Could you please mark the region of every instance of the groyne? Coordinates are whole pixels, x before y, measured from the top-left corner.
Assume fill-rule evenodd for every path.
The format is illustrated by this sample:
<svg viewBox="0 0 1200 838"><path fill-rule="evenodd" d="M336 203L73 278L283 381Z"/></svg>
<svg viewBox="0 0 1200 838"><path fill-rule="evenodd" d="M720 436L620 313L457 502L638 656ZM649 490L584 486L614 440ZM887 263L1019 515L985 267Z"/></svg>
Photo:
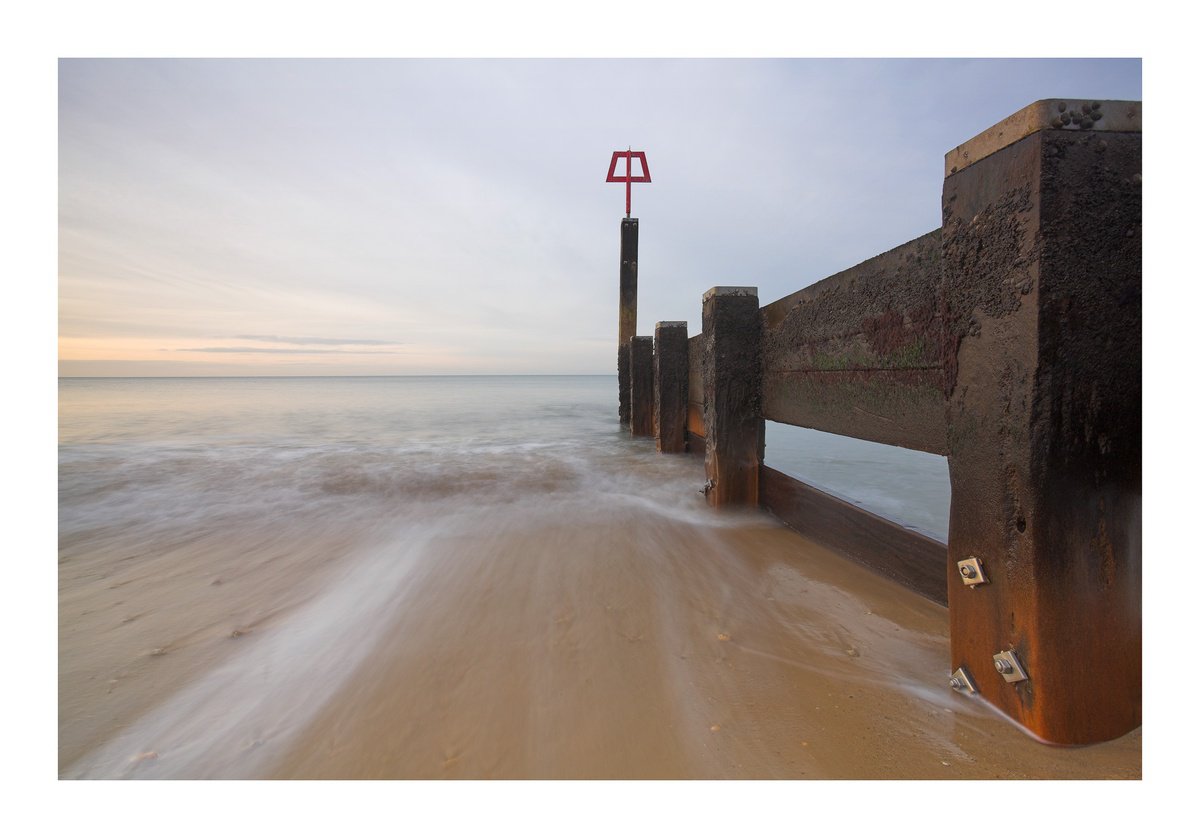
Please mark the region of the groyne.
<svg viewBox="0 0 1200 838"><path fill-rule="evenodd" d="M654 337L636 335L637 218L622 219L619 357L620 418L635 435L653 436L660 452L704 452L707 500L714 507L759 505L805 535L949 608L951 688L983 698L1048 743L1087 744L1122 736L1141 723L1141 102L1049 99L1034 103L947 153L940 228L762 307L755 287L715 286L702 295L702 331L679 346L687 324L661 321ZM763 463L765 419L947 456L952 493L948 544L927 539L770 468Z"/></svg>

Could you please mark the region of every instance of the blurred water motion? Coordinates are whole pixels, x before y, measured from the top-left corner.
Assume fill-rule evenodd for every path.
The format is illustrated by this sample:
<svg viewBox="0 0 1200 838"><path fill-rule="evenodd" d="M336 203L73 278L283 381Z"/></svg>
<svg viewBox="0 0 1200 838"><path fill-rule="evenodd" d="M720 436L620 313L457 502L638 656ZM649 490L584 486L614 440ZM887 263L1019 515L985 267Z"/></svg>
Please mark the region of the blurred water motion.
<svg viewBox="0 0 1200 838"><path fill-rule="evenodd" d="M704 505L700 459L660 456L616 427L613 377L515 378L219 379L67 379L60 381L59 762L63 778L454 777L647 777L1136 776L1140 771L1140 733L1076 758L1037 745L981 707L946 690L945 612L825 552L758 513L715 514Z"/></svg>

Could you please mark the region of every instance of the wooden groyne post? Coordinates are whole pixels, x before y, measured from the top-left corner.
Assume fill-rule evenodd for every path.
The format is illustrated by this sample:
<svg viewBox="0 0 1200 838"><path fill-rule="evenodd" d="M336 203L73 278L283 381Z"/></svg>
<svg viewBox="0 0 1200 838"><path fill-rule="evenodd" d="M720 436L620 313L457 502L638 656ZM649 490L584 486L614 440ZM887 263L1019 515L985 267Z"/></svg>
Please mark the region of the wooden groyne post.
<svg viewBox="0 0 1200 838"><path fill-rule="evenodd" d="M654 436L654 338L650 336L635 336L630 339L630 431L633 436Z"/></svg>
<svg viewBox="0 0 1200 838"><path fill-rule="evenodd" d="M942 239L947 442L952 492L949 541L951 655L955 666L970 668L984 697L1040 736L1053 742L1079 744L1114 738L1140 724L1141 708L1141 156L1140 103L1049 101L1036 104L948 154L944 186ZM952 578L972 556L981 563L988 583L968 586ZM1002 663L1014 670L995 676Z"/></svg>
<svg viewBox="0 0 1200 838"><path fill-rule="evenodd" d="M756 289L717 287L702 295L703 332L686 341L686 447L705 446L706 496L714 506L759 505L809 537L949 607L951 688L982 697L1046 742L1084 744L1116 738L1141 722L1141 106L1140 102L1043 100L1022 110L946 154L941 228L759 308ZM952 494L948 544L941 544L764 465L764 419L947 456ZM678 451L677 405L668 410L656 395L658 450ZM668 341L660 328L654 363L662 383L678 356L678 332Z"/></svg>
<svg viewBox="0 0 1200 838"><path fill-rule="evenodd" d="M702 296L704 346L709 362L700 373L705 397L704 405L706 496L710 505L758 505L758 470L763 457L764 425L759 403L761 388L760 320L757 287L713 287Z"/></svg>
<svg viewBox="0 0 1200 838"><path fill-rule="evenodd" d="M621 220L620 235L619 309L618 352L619 418L622 425L629 426L631 419L630 390L631 385L630 370L630 341L636 335L637 312L638 218L625 217Z"/></svg>
<svg viewBox="0 0 1200 838"><path fill-rule="evenodd" d="M653 397L654 423L657 451L664 453L681 453L687 450L688 368L688 346L687 323L683 321L667 321L656 323L654 342L654 380Z"/></svg>
<svg viewBox="0 0 1200 838"><path fill-rule="evenodd" d="M638 230L638 219L631 217L631 188L633 183L650 183L651 179L645 152L629 149L625 152L613 151L605 182L625 184L625 216L622 220L620 231L620 260L618 355L619 419L622 425L630 425L632 417L632 405L630 401L632 383L631 370L630 342L636 333L637 316ZM623 175L616 172L621 160L625 160L625 171ZM640 164L640 174L634 174L634 160Z"/></svg>

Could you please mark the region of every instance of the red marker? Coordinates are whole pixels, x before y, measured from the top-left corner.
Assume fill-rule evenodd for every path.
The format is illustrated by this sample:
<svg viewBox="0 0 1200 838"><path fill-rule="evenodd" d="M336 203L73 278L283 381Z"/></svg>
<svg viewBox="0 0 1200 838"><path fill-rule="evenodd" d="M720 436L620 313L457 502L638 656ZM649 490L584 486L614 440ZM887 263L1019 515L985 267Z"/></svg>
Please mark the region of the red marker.
<svg viewBox="0 0 1200 838"><path fill-rule="evenodd" d="M624 182L626 186L626 216L629 217L631 213L631 184L635 182L648 184L651 180L644 151L634 152L630 149L625 152L614 151L611 160L606 182ZM641 162L642 175L632 176L632 158L636 158ZM624 158L626 162L626 171L623 177L615 174L619 158Z"/></svg>

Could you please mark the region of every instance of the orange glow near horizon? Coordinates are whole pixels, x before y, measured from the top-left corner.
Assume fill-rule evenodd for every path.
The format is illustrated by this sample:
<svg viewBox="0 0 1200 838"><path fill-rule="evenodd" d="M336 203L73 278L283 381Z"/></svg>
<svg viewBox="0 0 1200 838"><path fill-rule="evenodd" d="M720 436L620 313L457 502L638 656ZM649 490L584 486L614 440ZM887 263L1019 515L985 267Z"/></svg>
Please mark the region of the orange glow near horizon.
<svg viewBox="0 0 1200 838"><path fill-rule="evenodd" d="M387 344L364 346L330 345L297 345L279 341L238 339L88 338L59 336L58 344L59 374L68 376L87 375L200 375L223 374L259 375L320 374L431 374L465 372L478 365L448 347Z"/></svg>

